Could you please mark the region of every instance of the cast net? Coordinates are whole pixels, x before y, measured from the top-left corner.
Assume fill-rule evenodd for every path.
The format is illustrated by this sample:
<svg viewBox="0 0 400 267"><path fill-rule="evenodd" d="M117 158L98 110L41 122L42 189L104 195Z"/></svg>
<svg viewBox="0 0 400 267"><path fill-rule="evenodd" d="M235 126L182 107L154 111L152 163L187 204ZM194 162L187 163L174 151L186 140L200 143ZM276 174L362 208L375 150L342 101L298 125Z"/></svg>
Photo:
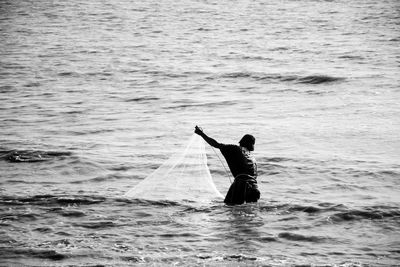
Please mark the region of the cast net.
<svg viewBox="0 0 400 267"><path fill-rule="evenodd" d="M204 202L219 198L222 198L213 181L207 165L207 159L204 142L202 138L195 134L190 139L188 144L182 153L173 156L151 174L143 180L137 185L126 193L125 196L140 199L154 200L185 201Z"/></svg>

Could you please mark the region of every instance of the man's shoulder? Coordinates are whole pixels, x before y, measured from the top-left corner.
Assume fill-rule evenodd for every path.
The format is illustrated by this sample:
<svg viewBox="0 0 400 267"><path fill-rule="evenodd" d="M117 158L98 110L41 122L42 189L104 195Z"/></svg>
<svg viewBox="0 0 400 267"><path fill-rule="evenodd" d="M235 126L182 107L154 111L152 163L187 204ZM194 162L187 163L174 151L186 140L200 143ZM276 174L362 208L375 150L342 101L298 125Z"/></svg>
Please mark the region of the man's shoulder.
<svg viewBox="0 0 400 267"><path fill-rule="evenodd" d="M236 150L240 151L240 146L232 144L220 144L220 150L223 151L236 151Z"/></svg>

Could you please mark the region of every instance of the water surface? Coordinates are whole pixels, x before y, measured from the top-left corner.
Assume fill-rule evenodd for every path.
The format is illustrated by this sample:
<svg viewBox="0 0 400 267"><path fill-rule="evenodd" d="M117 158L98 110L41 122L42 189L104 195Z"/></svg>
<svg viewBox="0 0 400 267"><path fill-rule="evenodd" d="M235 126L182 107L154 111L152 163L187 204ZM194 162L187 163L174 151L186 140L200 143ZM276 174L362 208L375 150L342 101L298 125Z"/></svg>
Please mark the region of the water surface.
<svg viewBox="0 0 400 267"><path fill-rule="evenodd" d="M376 1L260 1L85 1L0 1L0 264L5 265L42 266L145 265L257 265L390 266L399 264L399 179L400 175L399 66L399 2L394 0ZM156 169L171 156L179 152L190 137L196 124L221 143L237 143L244 133L256 135L256 156L260 171L259 182L262 198L258 204L229 207L218 201L203 205L165 201L153 202L124 198L123 194ZM213 151L208 148L209 166L216 186L224 195L229 185L228 176Z"/></svg>

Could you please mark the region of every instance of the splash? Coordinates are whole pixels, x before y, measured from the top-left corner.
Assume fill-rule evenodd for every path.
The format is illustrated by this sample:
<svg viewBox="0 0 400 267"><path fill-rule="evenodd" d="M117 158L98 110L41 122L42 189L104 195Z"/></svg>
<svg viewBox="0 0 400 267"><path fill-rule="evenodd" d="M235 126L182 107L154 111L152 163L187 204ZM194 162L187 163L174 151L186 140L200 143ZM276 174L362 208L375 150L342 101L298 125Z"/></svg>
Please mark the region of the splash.
<svg viewBox="0 0 400 267"><path fill-rule="evenodd" d="M124 195L127 197L151 200L186 201L195 202L208 202L223 197L215 186L208 168L204 142L199 136L194 134L190 139L188 144L182 153L173 156L136 186L130 190Z"/></svg>

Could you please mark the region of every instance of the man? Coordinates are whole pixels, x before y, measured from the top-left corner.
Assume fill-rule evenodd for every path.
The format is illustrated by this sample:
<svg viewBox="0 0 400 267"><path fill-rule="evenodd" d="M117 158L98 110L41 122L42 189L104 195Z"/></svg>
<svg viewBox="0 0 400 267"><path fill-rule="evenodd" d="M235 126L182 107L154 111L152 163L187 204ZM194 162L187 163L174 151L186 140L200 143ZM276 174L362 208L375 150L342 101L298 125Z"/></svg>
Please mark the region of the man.
<svg viewBox="0 0 400 267"><path fill-rule="evenodd" d="M200 127L196 126L195 129L195 133L199 135L210 145L219 149L226 160L231 172L235 178L234 181L230 187L224 201L228 205L242 204L245 202L257 202L260 197L260 192L257 185L257 166L255 160L250 151L254 151L255 139L252 135L247 134L243 136L239 143L240 146L219 143L205 134Z"/></svg>

